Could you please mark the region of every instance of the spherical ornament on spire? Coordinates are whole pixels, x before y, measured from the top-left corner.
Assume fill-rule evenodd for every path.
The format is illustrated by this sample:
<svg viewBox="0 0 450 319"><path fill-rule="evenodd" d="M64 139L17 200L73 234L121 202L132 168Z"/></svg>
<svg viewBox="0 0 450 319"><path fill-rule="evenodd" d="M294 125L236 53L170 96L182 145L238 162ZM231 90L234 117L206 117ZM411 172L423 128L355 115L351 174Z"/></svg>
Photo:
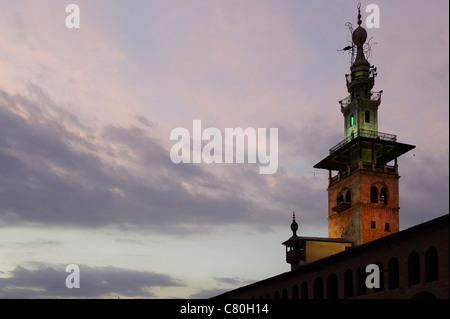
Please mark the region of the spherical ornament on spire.
<svg viewBox="0 0 450 319"><path fill-rule="evenodd" d="M367 38L367 31L363 28L359 26L358 29L357 27L353 33L352 38L353 43L358 47L359 47L363 46Z"/></svg>

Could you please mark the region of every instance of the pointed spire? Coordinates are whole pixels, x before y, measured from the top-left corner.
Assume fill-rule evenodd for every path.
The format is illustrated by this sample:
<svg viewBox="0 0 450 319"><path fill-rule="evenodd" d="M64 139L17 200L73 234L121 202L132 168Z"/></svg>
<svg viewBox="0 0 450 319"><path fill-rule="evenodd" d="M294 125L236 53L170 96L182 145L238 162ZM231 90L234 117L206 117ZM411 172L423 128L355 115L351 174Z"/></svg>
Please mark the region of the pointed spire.
<svg viewBox="0 0 450 319"><path fill-rule="evenodd" d="M352 40L357 49L357 52L355 60L350 70L354 71L358 67L362 67L363 70L367 72L369 71L370 64L365 57L364 52L363 46L367 39L367 32L361 25L362 23L361 18L361 14L360 10L361 4L358 4L358 18L357 22L358 26L353 32L352 36Z"/></svg>
<svg viewBox="0 0 450 319"><path fill-rule="evenodd" d="M357 9L358 7L358 17L357 15L358 19L357 22L358 26L360 26L362 22L361 20L361 16L362 17L360 12L361 4L362 3L359 3Z"/></svg>

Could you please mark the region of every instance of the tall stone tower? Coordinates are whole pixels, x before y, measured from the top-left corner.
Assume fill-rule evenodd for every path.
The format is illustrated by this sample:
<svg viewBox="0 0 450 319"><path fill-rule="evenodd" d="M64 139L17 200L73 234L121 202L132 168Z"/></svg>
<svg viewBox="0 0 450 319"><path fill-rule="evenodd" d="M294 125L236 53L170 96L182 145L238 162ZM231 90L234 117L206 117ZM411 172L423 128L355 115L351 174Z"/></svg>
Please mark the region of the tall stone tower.
<svg viewBox="0 0 450 319"><path fill-rule="evenodd" d="M367 32L361 25L361 16L358 8L358 26L352 33L353 48L356 49L356 56L350 68L351 73L346 75L346 83L349 96L339 102L344 119L344 140L329 150L329 155L314 166L314 168L327 169L329 173L328 190L328 220L329 238L343 238L353 241L353 245L359 245L399 231L399 190L398 157L414 148L413 145L399 143L395 135L378 132L378 109L380 105L382 91L376 92L371 91L375 84L376 68L370 65L365 56L364 47L367 37Z"/></svg>

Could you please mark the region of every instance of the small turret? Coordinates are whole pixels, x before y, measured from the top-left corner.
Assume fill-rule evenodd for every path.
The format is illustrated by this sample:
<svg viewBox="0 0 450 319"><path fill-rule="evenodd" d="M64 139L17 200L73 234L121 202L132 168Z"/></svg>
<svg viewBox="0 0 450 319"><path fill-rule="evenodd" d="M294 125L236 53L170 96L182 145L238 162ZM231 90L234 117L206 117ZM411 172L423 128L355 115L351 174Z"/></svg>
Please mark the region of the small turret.
<svg viewBox="0 0 450 319"><path fill-rule="evenodd" d="M293 234L288 240L283 243L286 247L286 262L291 264L291 270L299 266L304 258L303 254L303 250L300 246L300 242L297 233L299 227L295 219L295 212L293 212L293 220L290 227L293 233Z"/></svg>
<svg viewBox="0 0 450 319"><path fill-rule="evenodd" d="M290 227L292 231L292 236L286 241L281 244L286 245L286 262L291 265L291 270L294 270L308 263L310 263L320 259L342 251L352 246L352 242L345 239L335 239L315 237L303 237L296 235L299 227L295 219L295 212L293 212L293 219Z"/></svg>

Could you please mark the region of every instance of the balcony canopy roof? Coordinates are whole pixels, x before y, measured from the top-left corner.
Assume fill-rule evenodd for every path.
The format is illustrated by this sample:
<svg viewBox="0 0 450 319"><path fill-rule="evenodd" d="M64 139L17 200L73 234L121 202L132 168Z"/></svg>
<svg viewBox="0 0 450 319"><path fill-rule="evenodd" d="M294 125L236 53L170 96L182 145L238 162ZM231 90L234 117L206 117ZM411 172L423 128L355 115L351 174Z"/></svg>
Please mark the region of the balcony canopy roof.
<svg viewBox="0 0 450 319"><path fill-rule="evenodd" d="M376 160L382 160L383 163L388 163L409 151L415 148L415 146L407 144L396 142L396 135L387 135L383 137L379 135L384 133L380 133L375 137L370 137L365 134L360 134L349 141L345 140L341 142L334 147L330 149L330 154L318 163L314 165L314 168L333 170L340 170L348 160L349 154L355 151L360 151L360 148L377 150L377 154L382 154Z"/></svg>

